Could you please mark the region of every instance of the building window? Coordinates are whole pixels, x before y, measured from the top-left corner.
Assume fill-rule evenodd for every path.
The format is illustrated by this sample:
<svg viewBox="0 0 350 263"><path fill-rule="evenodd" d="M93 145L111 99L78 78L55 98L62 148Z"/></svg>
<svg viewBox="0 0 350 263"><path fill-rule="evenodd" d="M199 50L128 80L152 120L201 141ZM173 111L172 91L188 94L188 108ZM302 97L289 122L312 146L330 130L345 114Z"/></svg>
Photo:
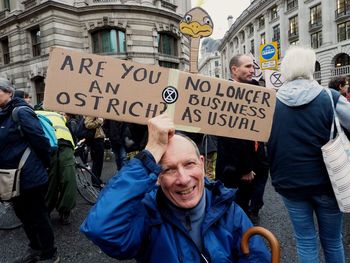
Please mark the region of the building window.
<svg viewBox="0 0 350 263"><path fill-rule="evenodd" d="M258 27L259 29L264 27L265 25L265 19L263 15L259 17L258 18Z"/></svg>
<svg viewBox="0 0 350 263"><path fill-rule="evenodd" d="M250 43L250 51L253 56L255 55L255 54L254 39L252 39Z"/></svg>
<svg viewBox="0 0 350 263"><path fill-rule="evenodd" d="M277 19L278 17L278 9L277 5L276 5L272 7L271 10L271 20Z"/></svg>
<svg viewBox="0 0 350 263"><path fill-rule="evenodd" d="M287 11L289 11L297 7L298 5L298 1L296 0L287 0Z"/></svg>
<svg viewBox="0 0 350 263"><path fill-rule="evenodd" d="M1 45L3 57L3 64L8 64L10 63L10 59L9 46L8 38L7 37L1 40Z"/></svg>
<svg viewBox="0 0 350 263"><path fill-rule="evenodd" d="M273 34L272 41L274 41L279 42L280 38L280 29L279 25L275 26L273 28Z"/></svg>
<svg viewBox="0 0 350 263"><path fill-rule="evenodd" d="M280 53L281 55L280 48L280 29L279 25L275 26L273 28L273 35L272 40L273 42L277 42L278 50L278 58L280 58Z"/></svg>
<svg viewBox="0 0 350 263"><path fill-rule="evenodd" d="M348 55L344 53L343 53L339 55L338 55L335 60L335 67L341 67L346 66L350 64L350 59L349 55Z"/></svg>
<svg viewBox="0 0 350 263"><path fill-rule="evenodd" d="M319 62L317 60L315 63L315 67L314 78L320 85L321 83L321 66Z"/></svg>
<svg viewBox="0 0 350 263"><path fill-rule="evenodd" d="M266 42L266 37L265 33L262 33L260 36L260 44L265 44Z"/></svg>
<svg viewBox="0 0 350 263"><path fill-rule="evenodd" d="M253 35L254 33L254 28L253 24L250 24L248 27L249 36Z"/></svg>
<svg viewBox="0 0 350 263"><path fill-rule="evenodd" d="M298 36L298 16L295 16L291 18L289 20L289 37Z"/></svg>
<svg viewBox="0 0 350 263"><path fill-rule="evenodd" d="M41 54L41 37L40 28L36 28L30 31L32 47L32 51L33 57L40 56Z"/></svg>
<svg viewBox="0 0 350 263"><path fill-rule="evenodd" d="M310 9L310 26L317 25L321 25L322 21L322 17L321 4L315 6L311 8Z"/></svg>
<svg viewBox="0 0 350 263"><path fill-rule="evenodd" d="M240 34L242 42L246 41L245 40L245 35L244 31L241 31Z"/></svg>
<svg viewBox="0 0 350 263"><path fill-rule="evenodd" d="M41 101L42 103L44 99L45 85L44 78L40 76L36 76L32 81L34 82L34 88L36 92L36 101L38 105Z"/></svg>
<svg viewBox="0 0 350 263"><path fill-rule="evenodd" d="M243 54L246 54L246 47L247 46L243 45Z"/></svg>
<svg viewBox="0 0 350 263"><path fill-rule="evenodd" d="M106 53L108 54L125 53L126 49L125 36L125 32L117 29L104 29L93 32L91 35L92 39L92 52L97 54Z"/></svg>
<svg viewBox="0 0 350 263"><path fill-rule="evenodd" d="M336 5L337 10L336 11L336 17L339 17L350 13L350 0L337 0Z"/></svg>
<svg viewBox="0 0 350 263"><path fill-rule="evenodd" d="M3 3L4 9L10 11L11 10L10 7L10 0L3 0Z"/></svg>
<svg viewBox="0 0 350 263"><path fill-rule="evenodd" d="M218 67L219 66L219 62L220 61L216 60L215 60L214 64L215 62L215 67Z"/></svg>
<svg viewBox="0 0 350 263"><path fill-rule="evenodd" d="M234 41L235 48L238 48L238 44L239 42L237 36L236 38L235 36Z"/></svg>
<svg viewBox="0 0 350 263"><path fill-rule="evenodd" d="M349 39L350 39L350 21L348 21L337 25L338 42L343 41Z"/></svg>
<svg viewBox="0 0 350 263"><path fill-rule="evenodd" d="M159 33L158 36L158 51L159 53L173 56L178 56L177 38L170 34L166 33Z"/></svg>
<svg viewBox="0 0 350 263"><path fill-rule="evenodd" d="M163 67L168 68L178 69L179 65L178 67L178 63L171 62L167 61L159 61L159 66Z"/></svg>
<svg viewBox="0 0 350 263"><path fill-rule="evenodd" d="M311 34L311 46L314 50L315 49L319 48L322 44L322 31L318 31L320 32L317 32L313 34Z"/></svg>

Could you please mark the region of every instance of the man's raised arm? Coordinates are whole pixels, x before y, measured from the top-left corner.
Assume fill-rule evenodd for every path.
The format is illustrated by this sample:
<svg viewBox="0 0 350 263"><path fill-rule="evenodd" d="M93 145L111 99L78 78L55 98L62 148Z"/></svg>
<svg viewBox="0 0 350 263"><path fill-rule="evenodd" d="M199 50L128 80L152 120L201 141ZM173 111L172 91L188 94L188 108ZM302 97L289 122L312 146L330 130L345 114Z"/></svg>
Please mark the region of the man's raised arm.
<svg viewBox="0 0 350 263"><path fill-rule="evenodd" d="M148 121L148 127L149 135L146 150L142 151L133 159L128 162L108 183L101 193L96 204L90 211L87 217L81 226L81 231L107 254L112 257L120 259L135 258L138 254L148 230L148 226L147 213L143 202L147 193L151 193L155 189L158 176L161 171L161 167L157 164L167 149L169 139L174 133L174 125L171 119L167 115L163 114Z"/></svg>

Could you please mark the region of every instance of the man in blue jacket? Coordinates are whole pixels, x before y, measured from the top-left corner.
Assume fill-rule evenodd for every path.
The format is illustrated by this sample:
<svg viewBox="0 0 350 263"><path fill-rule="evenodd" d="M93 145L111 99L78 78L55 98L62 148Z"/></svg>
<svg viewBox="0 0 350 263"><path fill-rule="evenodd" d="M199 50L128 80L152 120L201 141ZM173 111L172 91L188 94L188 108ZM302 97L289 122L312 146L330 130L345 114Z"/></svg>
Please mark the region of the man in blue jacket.
<svg viewBox="0 0 350 263"><path fill-rule="evenodd" d="M118 174L112 178L102 192L97 203L92 209L81 227L81 231L107 254L112 257L119 259L127 259L136 258L138 262L270 262L270 254L259 236L254 236L249 240L250 256L244 256L240 250L240 242L243 234L252 224L241 208L233 202L234 192L226 188L219 182L210 182L204 178L204 158L200 155L195 143L186 137L174 133L174 125L170 118L164 114L149 120L148 127L149 134L146 148L127 164Z"/></svg>

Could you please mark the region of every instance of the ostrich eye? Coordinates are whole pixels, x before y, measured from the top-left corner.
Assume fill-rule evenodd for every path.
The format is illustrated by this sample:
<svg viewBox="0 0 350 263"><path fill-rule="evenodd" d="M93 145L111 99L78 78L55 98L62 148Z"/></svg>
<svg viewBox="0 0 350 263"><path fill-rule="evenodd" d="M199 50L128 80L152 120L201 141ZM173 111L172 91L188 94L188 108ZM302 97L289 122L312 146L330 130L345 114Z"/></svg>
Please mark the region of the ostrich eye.
<svg viewBox="0 0 350 263"><path fill-rule="evenodd" d="M205 17L203 20L204 24L210 25L211 27L212 23L212 22L210 18L209 17Z"/></svg>
<svg viewBox="0 0 350 263"><path fill-rule="evenodd" d="M190 23L192 20L192 16L188 14L186 16L185 14L184 20L188 23Z"/></svg>

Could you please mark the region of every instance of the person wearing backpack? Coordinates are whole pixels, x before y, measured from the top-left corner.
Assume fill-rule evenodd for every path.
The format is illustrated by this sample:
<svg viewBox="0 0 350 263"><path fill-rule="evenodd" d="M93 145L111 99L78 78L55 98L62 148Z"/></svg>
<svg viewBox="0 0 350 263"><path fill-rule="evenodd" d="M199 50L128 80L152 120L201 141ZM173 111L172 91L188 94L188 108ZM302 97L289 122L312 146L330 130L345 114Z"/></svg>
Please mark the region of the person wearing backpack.
<svg viewBox="0 0 350 263"><path fill-rule="evenodd" d="M66 120L64 116L56 112L40 110L35 112L38 114L43 115L51 121L55 130L56 137L58 141L58 149L52 153L49 174L49 184L46 196L49 212L50 213L56 208L59 214L61 224L64 225L70 224L71 210L75 207L76 201L76 188L77 188L75 175L75 171L74 148L75 144L73 138L69 129L66 125Z"/></svg>
<svg viewBox="0 0 350 263"><path fill-rule="evenodd" d="M92 163L92 171L95 176L99 179L99 182L92 182L99 185L103 184L101 177L104 159L104 142L105 134L102 128L103 122L104 122L103 118L91 117L92 116L88 116L84 117L84 127L89 130L94 130L94 136L91 138L84 138L87 139L87 143L90 147Z"/></svg>
<svg viewBox="0 0 350 263"><path fill-rule="evenodd" d="M26 235L29 241L27 250L20 256L13 262L59 262L60 260L54 240L54 235L45 200L45 196L47 189L48 177L46 169L49 167L51 150L49 140L46 138L38 118L31 107L21 98L16 97L12 98L14 91L10 82L6 79L0 77L0 169L16 169L23 153L29 146L30 154L21 171L20 178L20 195L12 199L16 215L21 221ZM18 112L18 124L13 120L12 115L13 108L22 106ZM17 128L20 124L21 129Z"/></svg>

